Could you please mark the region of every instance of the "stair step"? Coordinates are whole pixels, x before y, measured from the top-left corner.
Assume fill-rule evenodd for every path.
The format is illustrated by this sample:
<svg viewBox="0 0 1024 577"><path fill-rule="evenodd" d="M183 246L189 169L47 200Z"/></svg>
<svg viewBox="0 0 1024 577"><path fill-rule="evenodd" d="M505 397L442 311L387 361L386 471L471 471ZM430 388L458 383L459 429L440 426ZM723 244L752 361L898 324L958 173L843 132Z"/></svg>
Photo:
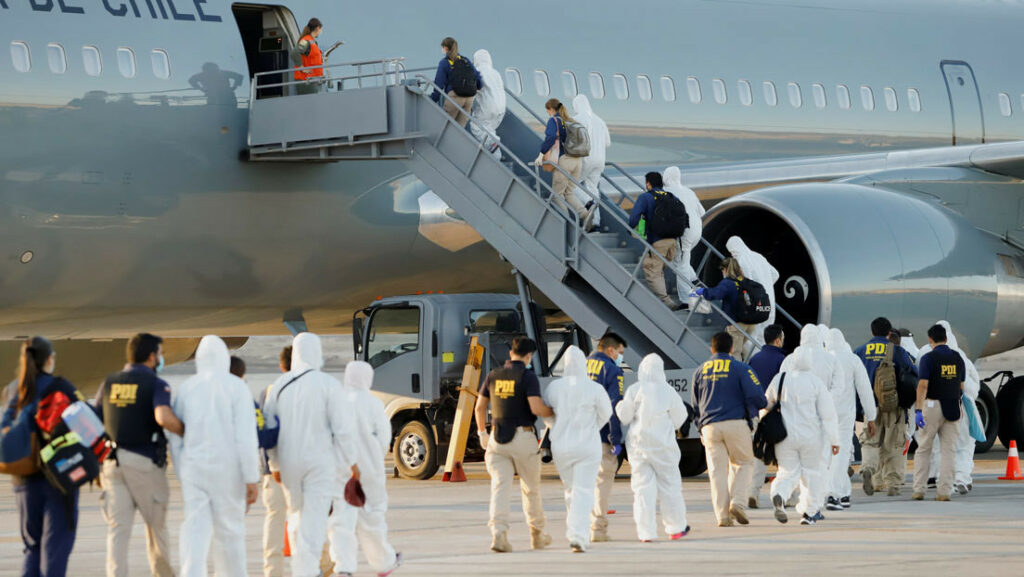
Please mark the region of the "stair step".
<svg viewBox="0 0 1024 577"><path fill-rule="evenodd" d="M621 264L628 267L631 265L635 266L637 262L636 258L637 255L635 250L628 248L607 248L606 250L609 254L611 256Z"/></svg>
<svg viewBox="0 0 1024 577"><path fill-rule="evenodd" d="M606 248L621 248L622 242L618 234L612 233L598 232L600 233L592 233L588 236L599 245Z"/></svg>

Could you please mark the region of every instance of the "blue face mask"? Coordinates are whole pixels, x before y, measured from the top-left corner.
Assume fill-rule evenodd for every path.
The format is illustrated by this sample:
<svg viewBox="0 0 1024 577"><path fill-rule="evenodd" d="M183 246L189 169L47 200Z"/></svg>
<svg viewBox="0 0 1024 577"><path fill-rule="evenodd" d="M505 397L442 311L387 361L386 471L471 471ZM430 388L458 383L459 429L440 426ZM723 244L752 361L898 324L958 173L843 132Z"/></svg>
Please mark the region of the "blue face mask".
<svg viewBox="0 0 1024 577"><path fill-rule="evenodd" d="M624 358L623 354L619 354L616 359L615 361L617 365L622 366L624 363Z"/></svg>
<svg viewBox="0 0 1024 577"><path fill-rule="evenodd" d="M164 358L161 354L157 366L154 370L158 373L161 373L165 367L165 363Z"/></svg>

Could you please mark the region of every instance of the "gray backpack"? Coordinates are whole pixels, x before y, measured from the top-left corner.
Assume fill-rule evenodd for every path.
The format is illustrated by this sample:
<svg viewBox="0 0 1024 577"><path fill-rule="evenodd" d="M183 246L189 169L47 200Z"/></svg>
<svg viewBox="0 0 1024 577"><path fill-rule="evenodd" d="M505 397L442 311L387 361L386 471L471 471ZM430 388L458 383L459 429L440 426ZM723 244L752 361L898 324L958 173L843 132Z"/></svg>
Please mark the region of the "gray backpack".
<svg viewBox="0 0 1024 577"><path fill-rule="evenodd" d="M589 155L591 147L589 134L586 128L577 121L565 123L566 137L562 150L564 154L575 157L585 157Z"/></svg>

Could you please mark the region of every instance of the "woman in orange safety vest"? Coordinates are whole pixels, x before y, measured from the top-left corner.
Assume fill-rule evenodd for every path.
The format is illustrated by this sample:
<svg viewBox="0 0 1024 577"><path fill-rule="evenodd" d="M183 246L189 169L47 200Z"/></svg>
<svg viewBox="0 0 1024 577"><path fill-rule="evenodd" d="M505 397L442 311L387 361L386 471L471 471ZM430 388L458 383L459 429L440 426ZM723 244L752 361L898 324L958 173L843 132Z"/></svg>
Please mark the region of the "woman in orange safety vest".
<svg viewBox="0 0 1024 577"><path fill-rule="evenodd" d="M316 18L311 18L302 33L298 46L298 51L301 55L302 68L317 67L309 69L294 71L295 80L303 81L312 78L323 77L323 56L323 55L315 39L322 33L323 26L320 20Z"/></svg>

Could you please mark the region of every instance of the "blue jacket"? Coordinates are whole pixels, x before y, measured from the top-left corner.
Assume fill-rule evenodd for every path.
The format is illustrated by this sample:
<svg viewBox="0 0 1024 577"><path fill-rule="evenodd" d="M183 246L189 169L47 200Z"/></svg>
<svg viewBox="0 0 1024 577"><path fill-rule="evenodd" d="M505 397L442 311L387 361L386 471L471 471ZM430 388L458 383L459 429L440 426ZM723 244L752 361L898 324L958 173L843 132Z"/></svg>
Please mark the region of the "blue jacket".
<svg viewBox="0 0 1024 577"><path fill-rule="evenodd" d="M434 84L442 88L445 96L452 90L452 79L454 67L454 61L450 60L445 56L439 62L435 76ZM466 60L470 65L476 77L478 90L483 87L483 82L478 70L472 64L467 58ZM435 90L431 97L436 103L440 101L441 94ZM461 55L460 58L466 58ZM470 109L466 112L472 112Z"/></svg>
<svg viewBox="0 0 1024 577"><path fill-rule="evenodd" d="M554 145L557 137L560 147L564 147L564 142L567 137L567 133L563 123L559 117L550 117L547 123L545 131L545 139L541 146L541 153L546 154Z"/></svg>
<svg viewBox="0 0 1024 577"><path fill-rule="evenodd" d="M886 356L887 348L891 344L886 337L874 337L855 351L856 356L860 357L868 373L870 381L874 384L875 373L879 365ZM893 355L894 362L898 375L908 370L917 377L917 371L915 365L908 352L898 345Z"/></svg>
<svg viewBox="0 0 1024 577"><path fill-rule="evenodd" d="M762 388L766 390L772 379L780 372L781 366L787 354L783 349L770 345L766 345L749 360L749 364L756 374L761 383Z"/></svg>
<svg viewBox="0 0 1024 577"><path fill-rule="evenodd" d="M723 278L716 286L705 290L703 295L706 300L722 300L721 307L726 316L733 320L737 301L740 295L737 281L730 278Z"/></svg>
<svg viewBox="0 0 1024 577"><path fill-rule="evenodd" d="M691 400L695 411L694 420L698 428L717 422L732 420L747 420L756 415L758 410L766 407L767 402L762 385L750 366L726 354L715 354L712 358L704 363L695 373Z"/></svg>
<svg viewBox="0 0 1024 577"><path fill-rule="evenodd" d="M656 201L655 194L669 194L662 189L654 189L643 193L638 198L631 210L629 220L629 225L631 229L636 229L642 218L650 223L652 216ZM663 239L653 233L650 226L647 226L645 232L646 239L648 243L652 244Z"/></svg>
<svg viewBox="0 0 1024 577"><path fill-rule="evenodd" d="M602 386L608 393L613 409L623 397L624 389L624 375L622 370L615 361L601 352L595 352L588 358L587 369L589 378ZM603 443L618 445L623 443L621 425L614 409L609 421L600 431L600 436Z"/></svg>
<svg viewBox="0 0 1024 577"><path fill-rule="evenodd" d="M268 461L267 450L275 448L277 444L280 430L279 423L279 419L275 416L276 422L272 425L265 422L262 408L265 404L267 393L270 387L266 387L260 393L258 402L255 402L257 415L257 433L264 475L271 474Z"/></svg>

